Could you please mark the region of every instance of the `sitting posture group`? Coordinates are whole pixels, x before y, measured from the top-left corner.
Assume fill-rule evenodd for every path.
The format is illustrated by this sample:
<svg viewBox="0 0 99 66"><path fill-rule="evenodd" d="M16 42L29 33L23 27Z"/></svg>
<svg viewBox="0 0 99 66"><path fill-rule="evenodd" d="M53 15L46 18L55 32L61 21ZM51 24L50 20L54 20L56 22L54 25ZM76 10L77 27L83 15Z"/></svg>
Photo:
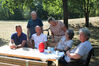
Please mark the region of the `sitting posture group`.
<svg viewBox="0 0 99 66"><path fill-rule="evenodd" d="M73 59L80 59L86 62L86 61L88 54L92 48L91 44L89 40L90 36L90 31L86 28L81 28L79 31L79 39L81 42L82 43L78 44L78 46L72 50L71 49L73 44L73 40L72 40L74 36L74 31L71 29L67 29L64 24L60 21L55 20L55 19L51 17L47 19L49 20L48 21L50 25L50 28L52 36L52 41L57 43L55 44L54 48L55 46L55 50L64 51L65 51L65 56L64 58L59 60L60 63L64 66L66 66L62 64L66 64L71 61L71 57ZM38 49L39 47L39 45L42 41L44 44L46 49L47 45L47 37L44 33L43 35L43 25L42 21L38 18L37 17L37 13L34 11L31 12L31 17L32 17L29 21L27 25L27 36L26 34L22 32L22 27L19 25L15 27L16 31L16 33L12 34L11 39L11 41L9 45L11 49L15 49L23 47L29 47Z"/></svg>

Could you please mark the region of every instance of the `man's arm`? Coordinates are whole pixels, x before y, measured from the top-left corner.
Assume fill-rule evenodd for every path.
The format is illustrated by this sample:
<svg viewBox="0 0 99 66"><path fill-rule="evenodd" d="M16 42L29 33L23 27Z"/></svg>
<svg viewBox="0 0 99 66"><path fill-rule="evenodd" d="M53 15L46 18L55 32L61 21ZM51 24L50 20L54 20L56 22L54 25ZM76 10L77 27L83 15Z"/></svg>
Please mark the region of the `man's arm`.
<svg viewBox="0 0 99 66"><path fill-rule="evenodd" d="M34 40L30 39L29 44L30 47L33 48L34 48Z"/></svg>
<svg viewBox="0 0 99 66"><path fill-rule="evenodd" d="M27 41L29 41L29 36L30 30L31 29L27 28Z"/></svg>
<svg viewBox="0 0 99 66"><path fill-rule="evenodd" d="M26 44L26 40L24 40L23 39L22 44L17 45L17 48L25 47L23 46Z"/></svg>
<svg viewBox="0 0 99 66"><path fill-rule="evenodd" d="M65 26L61 28L65 33L66 31L67 30Z"/></svg>
<svg viewBox="0 0 99 66"><path fill-rule="evenodd" d="M16 49L17 47L15 44L13 39L12 38L9 44L9 47L12 49Z"/></svg>
<svg viewBox="0 0 99 66"><path fill-rule="evenodd" d="M53 43L55 41L53 32L51 30L52 39Z"/></svg>
<svg viewBox="0 0 99 66"><path fill-rule="evenodd" d="M12 38L9 44L9 46L13 45L14 44L14 40Z"/></svg>
<svg viewBox="0 0 99 66"><path fill-rule="evenodd" d="M66 53L70 58L75 59L80 59L81 57L79 54L75 53L70 53L68 50Z"/></svg>

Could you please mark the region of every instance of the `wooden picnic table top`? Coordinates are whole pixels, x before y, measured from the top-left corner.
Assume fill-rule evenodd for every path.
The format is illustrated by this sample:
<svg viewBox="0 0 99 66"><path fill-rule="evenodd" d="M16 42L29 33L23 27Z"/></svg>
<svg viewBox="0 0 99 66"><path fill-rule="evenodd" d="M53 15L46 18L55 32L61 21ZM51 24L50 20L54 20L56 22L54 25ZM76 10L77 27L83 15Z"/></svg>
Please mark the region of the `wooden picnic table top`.
<svg viewBox="0 0 99 66"><path fill-rule="evenodd" d="M64 52L59 52L58 56L54 50L52 53L46 53L47 50L45 48L45 52L41 53L40 53L38 49L26 48L22 47L24 48L15 49L15 50L9 48L11 47L8 46L4 46L0 47L0 55L11 57L23 58L28 59L41 60L51 61L55 61L60 57L64 55Z"/></svg>

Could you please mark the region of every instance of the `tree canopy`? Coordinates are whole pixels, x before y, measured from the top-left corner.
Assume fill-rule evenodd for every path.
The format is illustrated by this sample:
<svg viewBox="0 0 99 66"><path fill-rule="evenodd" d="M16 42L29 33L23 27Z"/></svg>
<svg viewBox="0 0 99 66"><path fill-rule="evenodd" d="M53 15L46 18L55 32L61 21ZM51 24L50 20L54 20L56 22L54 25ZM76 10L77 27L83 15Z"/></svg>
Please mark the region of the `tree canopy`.
<svg viewBox="0 0 99 66"><path fill-rule="evenodd" d="M0 0L0 20L22 20L26 19L24 20L30 19L30 12L34 10L37 12L39 18L43 19L41 20L46 20L47 18L51 16L55 18L56 19L64 19L64 22L67 27L68 27L68 18L80 18L85 17L85 22L86 22L85 24L87 28L89 25L89 17L94 16L99 16L99 8L98 10L99 5L99 1L97 0Z"/></svg>

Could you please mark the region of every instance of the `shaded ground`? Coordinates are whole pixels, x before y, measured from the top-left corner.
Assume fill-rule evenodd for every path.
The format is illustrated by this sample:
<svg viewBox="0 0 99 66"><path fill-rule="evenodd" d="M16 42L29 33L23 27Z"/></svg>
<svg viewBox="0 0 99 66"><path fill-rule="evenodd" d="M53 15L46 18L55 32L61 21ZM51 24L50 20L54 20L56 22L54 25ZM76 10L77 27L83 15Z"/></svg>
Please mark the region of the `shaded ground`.
<svg viewBox="0 0 99 66"><path fill-rule="evenodd" d="M7 40L0 38L0 46L2 46L8 44Z"/></svg>

